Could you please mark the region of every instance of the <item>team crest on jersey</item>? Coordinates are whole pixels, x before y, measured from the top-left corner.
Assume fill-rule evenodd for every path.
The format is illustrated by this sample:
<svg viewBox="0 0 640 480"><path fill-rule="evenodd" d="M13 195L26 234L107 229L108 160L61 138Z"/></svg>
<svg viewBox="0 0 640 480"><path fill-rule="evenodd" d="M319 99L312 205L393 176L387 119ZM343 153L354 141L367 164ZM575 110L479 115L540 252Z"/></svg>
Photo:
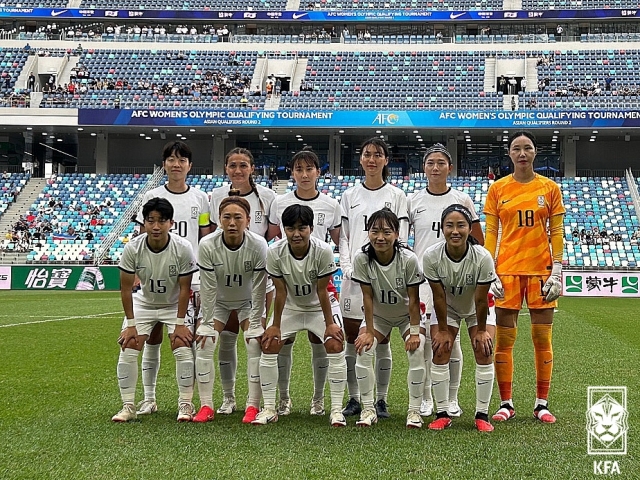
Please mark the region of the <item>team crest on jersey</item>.
<svg viewBox="0 0 640 480"><path fill-rule="evenodd" d="M335 269L335 262L330 262L328 265L328 269L331 270Z"/></svg>
<svg viewBox="0 0 640 480"><path fill-rule="evenodd" d="M538 198L538 206L541 208L545 206L545 197L543 195L539 195Z"/></svg>
<svg viewBox="0 0 640 480"><path fill-rule="evenodd" d="M402 278L396 278L396 288L401 289L404 287L404 279Z"/></svg>
<svg viewBox="0 0 640 480"><path fill-rule="evenodd" d="M252 271L252 262L250 261L245 261L244 264L244 270L245 272L249 272Z"/></svg>
<svg viewBox="0 0 640 480"><path fill-rule="evenodd" d="M466 285L473 285L474 283L474 278L472 274L466 274L466 276L465 281Z"/></svg>
<svg viewBox="0 0 640 480"><path fill-rule="evenodd" d="M169 276L173 277L178 275L178 270L176 265L170 265L169 268Z"/></svg>
<svg viewBox="0 0 640 480"><path fill-rule="evenodd" d="M317 270L313 269L315 270L310 270L309 275L311 280L316 280L317 278Z"/></svg>
<svg viewBox="0 0 640 480"><path fill-rule="evenodd" d="M324 224L325 218L325 214L323 213L318 213L317 216L317 225L319 226L323 226Z"/></svg>
<svg viewBox="0 0 640 480"><path fill-rule="evenodd" d="M385 202L385 207L391 209L391 202Z"/></svg>
<svg viewBox="0 0 640 480"><path fill-rule="evenodd" d="M263 213L261 210L257 210L255 213L255 223L262 223Z"/></svg>
<svg viewBox="0 0 640 480"><path fill-rule="evenodd" d="M351 310L351 303L349 298L346 298L344 302L344 311L346 312L350 312Z"/></svg>

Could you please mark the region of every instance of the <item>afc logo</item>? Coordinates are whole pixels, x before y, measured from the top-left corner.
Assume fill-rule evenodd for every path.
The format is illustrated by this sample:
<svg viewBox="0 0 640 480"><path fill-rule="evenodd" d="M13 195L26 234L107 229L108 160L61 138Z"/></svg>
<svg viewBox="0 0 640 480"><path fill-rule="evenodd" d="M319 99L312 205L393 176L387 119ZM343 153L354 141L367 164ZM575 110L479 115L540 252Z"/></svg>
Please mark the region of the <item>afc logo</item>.
<svg viewBox="0 0 640 480"><path fill-rule="evenodd" d="M395 125L399 120L399 116L394 113L378 113L371 124L388 125Z"/></svg>

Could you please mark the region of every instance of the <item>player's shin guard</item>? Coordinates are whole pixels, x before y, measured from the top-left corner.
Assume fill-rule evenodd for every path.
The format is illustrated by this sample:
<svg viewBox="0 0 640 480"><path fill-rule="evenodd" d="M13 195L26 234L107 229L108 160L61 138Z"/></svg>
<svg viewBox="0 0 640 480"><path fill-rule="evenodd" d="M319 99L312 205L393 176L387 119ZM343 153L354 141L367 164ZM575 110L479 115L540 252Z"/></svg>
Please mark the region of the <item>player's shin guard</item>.
<svg viewBox="0 0 640 480"><path fill-rule="evenodd" d="M536 387L537 391L537 398L547 400L548 396L552 374L553 364L552 335L552 324L531 324L531 332L534 349L536 376L537 383Z"/></svg>
<svg viewBox="0 0 640 480"><path fill-rule="evenodd" d="M500 393L501 400L504 401L512 399L512 387L514 367L513 360L513 347L515 343L517 334L517 327L506 327L498 325L496 329L495 356L494 354L495 373Z"/></svg>
<svg viewBox="0 0 640 480"><path fill-rule="evenodd" d="M248 391L247 406L252 406L259 408L261 395L260 378L260 372L261 348L258 339L252 338L246 342L247 356L247 367ZM277 385L277 377L272 387L275 389ZM277 374L277 355L274 355L276 362L276 376Z"/></svg>
<svg viewBox="0 0 640 480"><path fill-rule="evenodd" d="M218 357L220 380L224 397L235 397L235 384L237 365L237 334L231 332L221 331L219 338L219 350Z"/></svg>
<svg viewBox="0 0 640 480"><path fill-rule="evenodd" d="M357 381L360 392L360 396L363 409L373 408L374 402L375 373L373 368L374 354L377 344L377 339L374 339L373 345L368 351L366 350L360 355L356 357L355 369Z"/></svg>
<svg viewBox="0 0 640 480"><path fill-rule="evenodd" d="M452 346L449 367L450 374L449 395L449 400L457 400L461 380L463 364L463 357L460 340L460 331L459 331Z"/></svg>
<svg viewBox="0 0 640 480"><path fill-rule="evenodd" d="M346 364L344 351L341 352L337 353L326 354L328 361L328 372L331 402L331 412L342 412L342 403L347 376Z"/></svg>
<svg viewBox="0 0 640 480"><path fill-rule="evenodd" d="M123 403L129 403L133 404L135 400L135 395L138 372L138 359L139 351L134 349L126 348L120 351L117 367L117 377Z"/></svg>
<svg viewBox="0 0 640 480"><path fill-rule="evenodd" d="M207 338L204 348L199 342L196 346L195 365L196 377L201 406L207 406L213 409L213 389L215 380L214 357L215 350L218 343L219 334L216 332L211 338Z"/></svg>
<svg viewBox="0 0 640 480"><path fill-rule="evenodd" d="M419 411L423 397L424 387L424 377L425 373L424 368L424 359L425 339L424 335L420 335L420 346L415 350L411 352L407 352L408 358L409 368L407 376L407 380L409 395L409 411Z"/></svg>
<svg viewBox="0 0 640 480"><path fill-rule="evenodd" d="M151 400L155 401L156 397L156 388L157 378L160 366L161 350L161 344L153 345L146 343L143 348L142 359L142 380L144 391L144 396L145 400Z"/></svg>
<svg viewBox="0 0 640 480"><path fill-rule="evenodd" d="M345 350L345 359L347 367L347 386L349 398L353 398L359 400L360 396L355 366L356 364L356 358L357 356L354 344L347 343Z"/></svg>
<svg viewBox="0 0 640 480"><path fill-rule="evenodd" d="M488 410L493 388L494 374L494 364L484 365L476 364L475 380L476 382L476 413L488 414Z"/></svg>
<svg viewBox="0 0 640 480"><path fill-rule="evenodd" d="M311 344L312 352L312 363L314 383L314 390L313 399L318 400L324 398L324 389L327 379L328 370L330 363L326 350L323 344ZM345 376L346 374L346 362L345 364ZM344 387L342 393L344 395ZM344 357L344 352L342 354Z"/></svg>
<svg viewBox="0 0 640 480"><path fill-rule="evenodd" d="M293 343L289 344L285 343L282 347L278 355L278 387L280 394L280 398L281 400L290 398L290 394L289 390L290 386L290 380L292 365L292 355Z"/></svg>
<svg viewBox="0 0 640 480"><path fill-rule="evenodd" d="M173 350L173 352L176 362L176 375L179 393L179 404L186 403L191 403L193 398L194 372L194 361L193 350L189 347L180 347Z"/></svg>
<svg viewBox="0 0 640 480"><path fill-rule="evenodd" d="M261 386L265 409L276 409L276 388L278 380L278 354L268 354L262 353L259 362L259 369L260 381L259 385Z"/></svg>
<svg viewBox="0 0 640 480"><path fill-rule="evenodd" d="M424 383L423 400L427 401L432 400L432 395L431 386L432 382L431 375L431 366L433 355L433 351L431 347L431 338L429 326L427 326L425 340L424 356L424 360L425 368L424 367L425 374Z"/></svg>
<svg viewBox="0 0 640 480"><path fill-rule="evenodd" d="M386 402L392 370L392 355L390 346L390 342L385 344L378 344L376 351L376 365L375 372L376 370L377 396L376 401L381 399Z"/></svg>
<svg viewBox="0 0 640 480"><path fill-rule="evenodd" d="M432 362L431 368L433 395L435 402L437 413L447 412L449 407L449 385L450 379L449 364L437 365Z"/></svg>

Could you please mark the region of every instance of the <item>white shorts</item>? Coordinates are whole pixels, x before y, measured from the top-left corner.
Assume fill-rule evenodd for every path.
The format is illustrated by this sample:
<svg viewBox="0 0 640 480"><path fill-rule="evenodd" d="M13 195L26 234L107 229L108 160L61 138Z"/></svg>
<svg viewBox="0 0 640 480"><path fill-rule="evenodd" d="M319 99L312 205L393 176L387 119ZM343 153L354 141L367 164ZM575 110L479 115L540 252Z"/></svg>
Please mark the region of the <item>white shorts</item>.
<svg viewBox="0 0 640 480"><path fill-rule="evenodd" d="M295 338L297 332L306 330L314 334L324 343L327 340L324 338L326 327L322 311L312 311L304 312L292 310L285 308L282 314L281 323L281 340L286 340L290 338ZM337 321L339 318L334 313L333 318L335 323L342 327ZM269 327L273 324L273 319L270 320Z"/></svg>
<svg viewBox="0 0 640 480"><path fill-rule="evenodd" d="M267 275L266 292L267 294L273 292L271 291L275 291L275 286L271 277Z"/></svg>
<svg viewBox="0 0 640 480"><path fill-rule="evenodd" d="M157 309L151 309L144 307L134 305L134 316L136 320L136 329L139 335L149 335L157 323L162 323L167 325L168 333L172 334L175 330L177 319L177 309L174 307L168 307Z"/></svg>
<svg viewBox="0 0 640 480"><path fill-rule="evenodd" d="M393 328L398 328L403 338L406 332L410 329L410 319L408 315L403 318L387 319L374 315L373 318L373 322L374 330L380 333L385 337L389 335ZM366 328L366 322L364 318L359 328Z"/></svg>
<svg viewBox="0 0 640 480"><path fill-rule="evenodd" d="M460 329L460 327L462 320L465 320L468 329L477 325L477 320L475 315L465 318L464 319L456 315L449 314L447 320L447 324L452 327ZM486 324L494 326L496 325L496 320L495 307L489 307L487 317ZM431 317L430 321L431 325L436 325L438 324L435 313Z"/></svg>
<svg viewBox="0 0 640 480"><path fill-rule="evenodd" d="M430 283L426 282L419 285L419 291L420 301L425 304L425 310L426 314L433 316L433 293L429 284Z"/></svg>
<svg viewBox="0 0 640 480"><path fill-rule="evenodd" d="M342 311L343 317L354 319L359 321L363 319L363 306L362 291L359 283L352 280L346 279L343 278L341 286L340 299L340 304Z"/></svg>
<svg viewBox="0 0 640 480"><path fill-rule="evenodd" d="M200 273L201 272L197 271L193 273L191 285L191 290L195 292L199 292L200 290Z"/></svg>
<svg viewBox="0 0 640 480"><path fill-rule="evenodd" d="M193 303L193 297L190 297L185 318L185 325L190 330L192 334L195 334L197 318L196 320L195 316L195 307ZM138 320L138 315L136 312L141 310L143 307L136 307L134 303L134 317ZM127 320L126 315L123 319L123 323L121 329L124 330L127 326ZM198 319L202 318L201 307ZM175 314L174 317L177 318L177 310L174 310ZM173 329L172 331L169 333L173 333Z"/></svg>

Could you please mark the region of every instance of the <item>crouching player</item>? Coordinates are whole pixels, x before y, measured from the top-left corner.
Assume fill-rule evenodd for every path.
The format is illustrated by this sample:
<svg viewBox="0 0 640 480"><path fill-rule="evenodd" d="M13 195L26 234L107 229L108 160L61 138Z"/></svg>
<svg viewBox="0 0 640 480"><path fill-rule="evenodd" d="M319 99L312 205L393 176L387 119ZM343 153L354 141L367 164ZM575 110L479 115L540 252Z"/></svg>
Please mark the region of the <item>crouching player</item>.
<svg viewBox="0 0 640 480"><path fill-rule="evenodd" d="M190 421L195 411L192 403L194 360L191 344L192 335L185 322L193 273L197 271L196 264L191 244L178 236L168 234L173 225L174 209L168 200L156 197L148 201L142 208L145 231L125 246L119 265L120 271L121 295L127 326L121 333L119 340L121 347L117 368L117 374L123 405L122 410L111 418L115 422L124 422L136 419L135 394L138 375L138 355L149 335L157 323L167 324L172 350L176 360L176 376L179 390L178 421ZM139 276L141 289L134 297L132 291L135 275Z"/></svg>
<svg viewBox="0 0 640 480"><path fill-rule="evenodd" d="M461 204L453 204L442 211L441 226L445 240L428 248L423 257L424 276L428 279L433 293L435 317L431 319L431 332L433 355L431 368L433 392L437 410L436 419L428 425L431 430L441 430L451 425L449 406L450 360L452 346L463 320L466 322L476 361L476 406L475 425L478 430L488 432L494 430L488 419L488 410L493 387L494 371L492 356L495 331L495 317L488 319L488 296L490 285L497 279L491 255L470 235L472 224L472 213Z"/></svg>
<svg viewBox="0 0 640 480"><path fill-rule="evenodd" d="M239 191L231 191L220 203L218 211L220 228L203 238L199 246L198 263L201 270L201 300L203 317L196 331L196 375L202 407L194 419L195 423L213 420L214 414L212 395L215 375L213 360L220 334L224 329L231 313L235 311L244 334L247 353L248 396L243 423L251 423L258 413L260 400L259 365L261 350L259 339L264 330L261 321L264 308L266 291L266 267L267 243L263 237L250 231L249 226L251 207L247 200L239 196Z"/></svg>
<svg viewBox="0 0 640 480"><path fill-rule="evenodd" d="M330 425L343 426L347 424L342 413L342 402L346 380L346 365L343 346L344 336L338 317L333 316L327 287L330 277L337 271L331 247L324 242L312 237L314 214L310 207L302 205L291 205L284 210L281 221L286 237L270 247L267 256L267 271L272 278L276 288L273 320L263 335L260 373L264 407L253 422L258 425L277 421L276 400L276 389L278 381L278 354L286 340L305 329L323 340L329 362L328 372L331 400Z"/></svg>
<svg viewBox="0 0 640 480"><path fill-rule="evenodd" d="M424 360L425 335L420 334L420 311L419 286L424 280L417 256L410 250L399 243L400 224L396 215L387 207L372 213L367 224L369 242L354 258L352 280L360 284L363 296L365 326L361 328L354 345L358 354L355 367L363 408L357 426L368 426L377 422L378 416L374 407L374 384L373 357L377 343L388 337L393 328L397 327L404 339L409 362L407 379L409 394L409 405L406 425L410 428L421 428L422 419L419 413L423 394L425 369Z"/></svg>

